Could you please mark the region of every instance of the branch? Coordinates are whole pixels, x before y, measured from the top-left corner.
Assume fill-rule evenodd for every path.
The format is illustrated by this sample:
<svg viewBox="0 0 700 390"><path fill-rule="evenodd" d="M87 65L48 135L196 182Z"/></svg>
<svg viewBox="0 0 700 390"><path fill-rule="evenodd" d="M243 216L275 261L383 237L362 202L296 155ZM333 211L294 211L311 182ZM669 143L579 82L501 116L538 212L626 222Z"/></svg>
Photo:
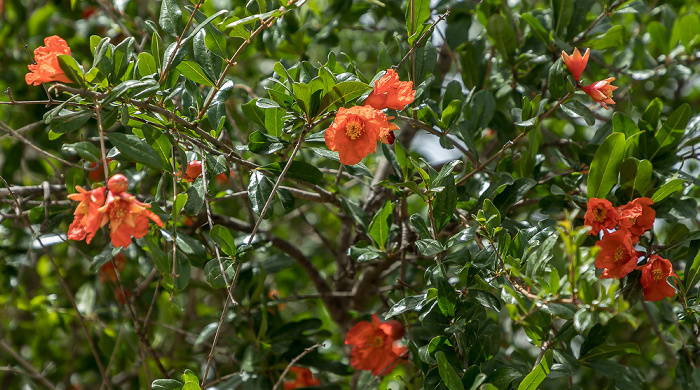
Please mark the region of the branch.
<svg viewBox="0 0 700 390"><path fill-rule="evenodd" d="M9 366L6 370L20 374L27 375L38 380L50 389L56 390L56 388L47 378L42 375L28 362L24 359L7 344L4 340L0 340L0 347L11 356L16 360L24 367L30 372L28 373L24 373L18 370L11 369ZM4 371L4 369L0 368L0 371Z"/></svg>
<svg viewBox="0 0 700 390"><path fill-rule="evenodd" d="M278 380L274 385L272 390L277 390L282 382L284 378L292 366L304 356L320 346L325 345L322 343L319 343L307 348L300 354L290 361L290 362L280 376Z"/></svg>

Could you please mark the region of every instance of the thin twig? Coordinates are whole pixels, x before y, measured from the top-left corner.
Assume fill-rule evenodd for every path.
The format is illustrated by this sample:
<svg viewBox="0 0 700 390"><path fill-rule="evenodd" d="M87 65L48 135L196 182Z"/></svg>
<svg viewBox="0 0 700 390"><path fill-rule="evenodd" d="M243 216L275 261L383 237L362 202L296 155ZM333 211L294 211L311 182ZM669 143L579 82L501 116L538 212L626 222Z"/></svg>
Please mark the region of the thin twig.
<svg viewBox="0 0 700 390"><path fill-rule="evenodd" d="M57 265L50 252L44 245L42 241L37 236L36 240L51 263L70 301L72 306L76 313L80 324L84 332L96 363L102 377L106 376L105 372L96 347L86 326L83 315L78 309L73 295L68 284L60 272L60 269ZM10 190L10 186L4 178L0 175L0 179L4 184L15 201L17 209L17 213L21 215L21 205L14 193ZM24 216L20 217L33 236L36 234L29 221ZM107 388L111 390L111 384L107 383Z"/></svg>
<svg viewBox="0 0 700 390"><path fill-rule="evenodd" d="M282 383L284 378L294 364L307 354L319 347L324 345L323 342L314 345L305 349L302 353L295 357L286 367L275 384L272 390L277 390Z"/></svg>
<svg viewBox="0 0 700 390"><path fill-rule="evenodd" d="M28 373L24 373L18 370L14 370L9 367L7 371L11 371L19 374L23 374L29 376L38 380L50 389L56 390L56 387L45 377L38 372L29 362L24 359L15 351L4 340L0 340L0 347L11 356L16 360L24 367L30 372Z"/></svg>

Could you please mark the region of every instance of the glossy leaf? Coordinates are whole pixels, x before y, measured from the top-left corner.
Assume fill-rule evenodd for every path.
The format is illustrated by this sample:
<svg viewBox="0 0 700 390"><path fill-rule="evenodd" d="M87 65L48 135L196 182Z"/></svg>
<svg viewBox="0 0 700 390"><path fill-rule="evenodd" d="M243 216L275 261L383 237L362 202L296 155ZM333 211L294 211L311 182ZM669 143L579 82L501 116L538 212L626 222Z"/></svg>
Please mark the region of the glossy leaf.
<svg viewBox="0 0 700 390"><path fill-rule="evenodd" d="M621 133L614 133L609 136L597 150L590 168L587 184L588 190L588 198L604 198L617 183L620 165L624 156L625 144L625 136Z"/></svg>

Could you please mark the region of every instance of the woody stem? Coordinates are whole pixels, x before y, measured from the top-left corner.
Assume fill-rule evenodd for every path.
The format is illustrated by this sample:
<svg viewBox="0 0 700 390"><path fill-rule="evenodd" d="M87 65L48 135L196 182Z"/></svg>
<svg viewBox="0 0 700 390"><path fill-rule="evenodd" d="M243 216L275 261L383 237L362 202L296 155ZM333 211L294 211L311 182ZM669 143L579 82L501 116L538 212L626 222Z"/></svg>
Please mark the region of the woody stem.
<svg viewBox="0 0 700 390"><path fill-rule="evenodd" d="M296 145L293 151L280 175L274 185L270 195L267 200L258 218L251 234L249 237L247 244L250 245L252 242L267 211L272 203L276 192L290 167L295 157L298 152L306 134L314 127L307 126L307 128L302 132Z"/></svg>
<svg viewBox="0 0 700 390"><path fill-rule="evenodd" d="M99 135L101 152L101 156L104 173L105 180L107 180L109 175L109 170L106 159L106 150L104 138L104 133L102 124L100 111L101 109L98 99L94 97L95 110Z"/></svg>

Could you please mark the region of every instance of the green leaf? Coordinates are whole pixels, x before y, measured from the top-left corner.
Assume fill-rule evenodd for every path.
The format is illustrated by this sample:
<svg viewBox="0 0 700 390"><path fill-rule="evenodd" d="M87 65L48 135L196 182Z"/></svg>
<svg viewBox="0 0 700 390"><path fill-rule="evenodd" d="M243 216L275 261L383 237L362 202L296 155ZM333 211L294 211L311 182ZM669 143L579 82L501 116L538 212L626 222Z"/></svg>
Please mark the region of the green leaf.
<svg viewBox="0 0 700 390"><path fill-rule="evenodd" d="M264 134L259 131L255 131L249 136L249 140L248 147L251 152L264 155L268 154L272 154L286 147L289 143L279 138Z"/></svg>
<svg viewBox="0 0 700 390"><path fill-rule="evenodd" d="M61 69L64 73L68 79L70 79L74 83L81 86L85 85L83 71L75 59L70 55L61 54L57 56L59 65Z"/></svg>
<svg viewBox="0 0 700 390"><path fill-rule="evenodd" d="M618 111L613 114L612 122L613 124L613 131L616 132L623 133L627 139L641 131L636 124L630 117L623 113Z"/></svg>
<svg viewBox="0 0 700 390"><path fill-rule="evenodd" d="M176 196L176 197L174 202L172 212L173 216L176 216L180 214L182 209L186 203L188 198L188 194L186 193L181 193Z"/></svg>
<svg viewBox="0 0 700 390"><path fill-rule="evenodd" d="M614 345L602 344L590 350L583 356L580 357L579 361L590 360L596 360L624 354L635 354L639 355L641 353L639 347L636 343L623 343Z"/></svg>
<svg viewBox="0 0 700 390"><path fill-rule="evenodd" d="M138 68L140 76L143 77L151 75L158 73L158 70L156 62L154 58L151 54L146 52L142 52L137 56L138 64Z"/></svg>
<svg viewBox="0 0 700 390"><path fill-rule="evenodd" d="M496 102L491 92L484 90L476 92L469 105L464 109L468 109L467 115L474 129L479 129L486 128L492 120L495 114L496 108Z"/></svg>
<svg viewBox="0 0 700 390"><path fill-rule="evenodd" d="M286 114L285 110L281 108L268 108L270 109L265 109L264 114L265 128L269 134L278 137L282 135L284 126L284 118Z"/></svg>
<svg viewBox="0 0 700 390"><path fill-rule="evenodd" d="M250 182L247 189L250 203L253 210L256 214L260 215L268 199L273 195L272 190L274 185L269 178L264 175L261 171L257 170L251 174ZM272 208L271 207L263 218L267 218L271 215Z"/></svg>
<svg viewBox="0 0 700 390"><path fill-rule="evenodd" d="M648 146L648 150L651 154L648 160L652 160L657 154L661 154L675 147L680 141L684 133L685 129L690 117L690 106L686 103L684 103L670 115L667 120L663 122L660 128L655 134L651 145Z"/></svg>
<svg viewBox="0 0 700 390"><path fill-rule="evenodd" d="M453 175L450 173L442 180L441 184L445 188L436 194L433 200L433 216L435 220L435 227L437 231L436 234L440 232L446 225L452 217L456 209L457 199L457 192Z"/></svg>
<svg viewBox="0 0 700 390"><path fill-rule="evenodd" d="M319 169L312 165L301 161L292 161L291 165L286 173L285 178L296 179L308 182L316 185L320 184L323 178L323 174ZM279 176L287 162L276 162L260 167L259 169L267 171Z"/></svg>
<svg viewBox="0 0 700 390"><path fill-rule="evenodd" d="M657 97L652 100L645 110L642 116L642 120L650 125L652 130L656 129L660 116L661 112L663 108L663 104L662 100Z"/></svg>
<svg viewBox="0 0 700 390"><path fill-rule="evenodd" d="M674 35L678 35L678 38L683 46L686 48L687 52L691 53L693 49L700 41L700 17L695 13L692 12L685 15L678 20L677 23L680 27L678 30L679 34L675 34L676 30L674 25Z"/></svg>
<svg viewBox="0 0 700 390"><path fill-rule="evenodd" d="M568 115L575 117L580 117L584 118L586 122L589 126L593 126L595 123L595 118L591 110L584 104L577 100L570 100L559 107Z"/></svg>
<svg viewBox="0 0 700 390"><path fill-rule="evenodd" d="M233 258L236 256L237 252L235 241L235 236L230 229L220 225L215 225L210 231L210 236L221 248L224 253Z"/></svg>
<svg viewBox="0 0 700 390"><path fill-rule="evenodd" d="M668 55L670 51L669 41L670 39L666 27L661 23L657 21L653 21L646 25L647 31L650 35L652 43L657 47L662 54Z"/></svg>
<svg viewBox="0 0 700 390"><path fill-rule="evenodd" d="M214 87L214 82L210 80L206 73L196 62L190 61L183 61L175 68L183 75L196 83Z"/></svg>
<svg viewBox="0 0 700 390"><path fill-rule="evenodd" d="M163 41L156 31L152 34L151 47L151 52L156 62L158 68L161 69L163 65L162 60L164 58L165 48Z"/></svg>
<svg viewBox="0 0 700 390"><path fill-rule="evenodd" d="M257 124L263 128L265 128L265 110L257 105L257 99L254 99L246 103L241 106L241 109L245 117L255 124Z"/></svg>
<svg viewBox="0 0 700 390"><path fill-rule="evenodd" d="M201 388L199 384L199 378L190 370L188 369L187 368L182 376L182 379L185 383L183 387L183 390L201 390Z"/></svg>
<svg viewBox="0 0 700 390"><path fill-rule="evenodd" d="M319 116L330 110L343 106L348 103L352 103L371 88L368 84L358 81L348 80L350 81L343 81L334 85L322 98L318 112Z"/></svg>
<svg viewBox="0 0 700 390"><path fill-rule="evenodd" d="M652 164L647 160L640 160L630 157L623 162L620 168L620 184L631 189L632 196L636 193L645 194L651 183L651 179L653 168Z"/></svg>
<svg viewBox="0 0 700 390"><path fill-rule="evenodd" d="M240 19L235 16L231 16L226 19L226 22L233 22L229 25L227 25L225 29L230 37L237 37L242 38L247 41L250 39L251 35L250 31L245 28L244 23L240 23L241 19Z"/></svg>
<svg viewBox="0 0 700 390"><path fill-rule="evenodd" d="M626 30L624 26L620 25L616 25L611 28L601 37L596 39L592 39L588 45L593 49L598 50L605 50L622 46L626 45L628 39Z"/></svg>
<svg viewBox="0 0 700 390"><path fill-rule="evenodd" d="M405 298L394 304L386 315L386 319L402 314L405 312L415 310L418 308L423 306L426 300L426 294L419 294L417 295L409 296Z"/></svg>
<svg viewBox="0 0 700 390"><path fill-rule="evenodd" d="M430 16L430 0L416 0L407 3L407 10L406 25L409 45L413 45L413 43L418 37L416 33L422 31L421 26L427 21ZM411 5L413 4L413 17L411 19Z"/></svg>
<svg viewBox="0 0 700 390"><path fill-rule="evenodd" d="M162 169L168 172L172 172L172 165L170 160L171 152L171 143L167 136L162 133L150 124L143 124L141 129L147 142L153 149L157 151L160 157Z"/></svg>
<svg viewBox="0 0 700 390"><path fill-rule="evenodd" d="M50 127L53 132L58 133L68 133L82 128L92 116L94 112L85 110L86 111L71 112L70 114L53 117L50 122Z"/></svg>
<svg viewBox="0 0 700 390"><path fill-rule="evenodd" d="M115 255L121 251L121 248L115 248L110 241L105 247L98 255L93 258L89 266L89 271L92 273L97 273L103 265L112 260Z"/></svg>
<svg viewBox="0 0 700 390"><path fill-rule="evenodd" d="M494 295L487 291L475 288L470 288L468 291L470 297L471 297L478 302L483 306L491 309L500 313L501 307L500 301Z"/></svg>
<svg viewBox="0 0 700 390"><path fill-rule="evenodd" d="M573 0L551 0L552 12L552 21L553 29L555 33L560 35L563 33L564 29L568 27L571 20L573 14L574 8Z"/></svg>
<svg viewBox="0 0 700 390"><path fill-rule="evenodd" d="M206 249L202 243L181 231L177 231L177 246L179 250L187 256L192 263L198 266L202 266L207 260L207 253ZM171 232L164 229L159 229L165 239L172 242L173 238ZM178 256L178 267L179 265L179 261L182 256ZM186 201L182 202L183 206ZM185 193L180 195L186 195Z"/></svg>
<svg viewBox="0 0 700 390"><path fill-rule="evenodd" d="M700 282L700 240L692 240L689 245L688 250L688 255L684 282L685 290L684 294L687 296L690 291ZM694 259L693 256L694 252L695 254Z"/></svg>
<svg viewBox="0 0 700 390"><path fill-rule="evenodd" d="M428 75L433 72L437 62L438 54L437 50L431 41L429 39L425 45L416 50L415 57L415 75L416 79L413 86L418 85L419 86L428 80ZM416 97L420 96L418 90L416 93Z"/></svg>
<svg viewBox="0 0 700 390"><path fill-rule="evenodd" d="M454 317L455 313L455 308L460 299L452 285L443 277L439 277L433 282L436 282L437 292L437 298L438 306L443 315L450 317Z"/></svg>
<svg viewBox="0 0 700 390"><path fill-rule="evenodd" d="M464 390L464 387L462 383L461 379L452 367L447 360L443 351L437 351L435 355L438 364L438 368L440 376L449 390Z"/></svg>
<svg viewBox="0 0 700 390"><path fill-rule="evenodd" d="M654 193L651 198L651 199L655 204L662 200L676 192L682 191L685 180L676 178L668 181L657 190Z"/></svg>
<svg viewBox="0 0 700 390"><path fill-rule="evenodd" d="M561 98L565 94L566 90L566 76L564 72L563 61L560 57L555 63L550 66L548 77L548 88L550 93L553 97L557 99Z"/></svg>
<svg viewBox="0 0 700 390"><path fill-rule="evenodd" d="M233 279L237 265L229 259L221 259L221 264L219 264L219 259L212 259L205 264L203 271L207 282L213 288L222 288L226 287L226 281L230 283ZM222 266L226 275L226 280L222 276L221 270Z"/></svg>
<svg viewBox="0 0 700 390"><path fill-rule="evenodd" d="M198 22L198 24L193 30L182 42L186 42L194 38L202 29L207 28L208 32L217 28L210 26L211 22L215 19L224 14L228 12L227 10L221 10L201 21L201 16L198 18L196 17L200 15L195 15L195 17ZM192 11L192 8L188 6L187 8ZM201 13L201 11L197 10L197 13Z"/></svg>
<svg viewBox="0 0 700 390"><path fill-rule="evenodd" d="M534 187L537 183L535 180L528 178L519 178L512 185L508 185L505 189L494 198L493 203L495 207L497 207L500 213L505 214L510 207L518 201L524 198L528 191Z"/></svg>
<svg viewBox="0 0 700 390"><path fill-rule="evenodd" d="M359 224L362 229L366 232L370 223L369 218L367 214L360 206L344 197L341 200L341 201L346 212Z"/></svg>
<svg viewBox="0 0 700 390"><path fill-rule="evenodd" d="M116 86L110 91L102 102L103 107L110 103L115 101L130 90L140 88L148 88L153 87L158 85L156 80L149 78L141 80L128 80Z"/></svg>
<svg viewBox="0 0 700 390"><path fill-rule="evenodd" d="M187 201L184 207L185 212L189 215L194 216L198 215L204 203L205 194L205 190L203 182L203 178L201 176L196 179L194 183L188 188L187 193L188 196Z"/></svg>
<svg viewBox="0 0 700 390"><path fill-rule="evenodd" d="M310 86L304 83L294 83L292 87L293 94L297 103L303 112L309 117L311 117L311 96L312 92Z"/></svg>
<svg viewBox="0 0 700 390"><path fill-rule="evenodd" d="M215 94L211 104L207 111L207 115L210 126L218 131L222 127L225 120L226 112L226 102L232 94L234 82L228 79L219 90Z"/></svg>
<svg viewBox="0 0 700 390"><path fill-rule="evenodd" d="M532 15L528 13L521 14L521 18L525 20L530 26L535 36L541 40L546 44L549 45L551 40L549 36L549 32L544 28L537 18Z"/></svg>
<svg viewBox="0 0 700 390"><path fill-rule="evenodd" d="M425 221L420 214L412 214L409 220L414 229L419 235L420 239L428 239L432 237Z"/></svg>
<svg viewBox="0 0 700 390"><path fill-rule="evenodd" d="M390 226L391 226L394 206L388 199L385 204L379 212L375 215L370 224L368 233L381 250L385 250Z"/></svg>
<svg viewBox="0 0 700 390"><path fill-rule="evenodd" d="M133 37L128 37L117 45L112 56L113 66L112 72L110 75L110 81L115 84L126 72L129 66L132 54L134 53L135 45L135 41Z"/></svg>
<svg viewBox="0 0 700 390"><path fill-rule="evenodd" d="M162 0L160 12L159 23L163 30L173 37L177 37L182 31L182 13L177 3L177 0Z"/></svg>
<svg viewBox="0 0 700 390"><path fill-rule="evenodd" d="M110 141L120 152L123 156L132 161L143 164L152 168L159 169L163 169L163 163L158 152L145 142L135 135L118 133L114 132L115 133L105 133Z"/></svg>
<svg viewBox="0 0 700 390"><path fill-rule="evenodd" d="M84 170L76 167L73 167L68 170L65 176L65 182L68 193L76 193L75 186L84 184L85 174Z"/></svg>
<svg viewBox="0 0 700 390"><path fill-rule="evenodd" d="M62 149L76 153L83 159L90 162L99 162L101 158L101 153L99 149L90 142L83 141L77 143L71 144L67 144L63 145Z"/></svg>
<svg viewBox="0 0 700 390"><path fill-rule="evenodd" d="M617 184L620 165L624 156L625 146L625 136L621 133L611 133L597 150L590 167L587 183L588 194L588 198L605 198L615 184Z"/></svg>
<svg viewBox="0 0 700 390"><path fill-rule="evenodd" d="M443 180L447 175L451 174L454 169L457 165L461 164L463 162L460 160L453 160L443 165L439 173L432 181L432 187L434 188L440 186Z"/></svg>
<svg viewBox="0 0 700 390"><path fill-rule="evenodd" d="M183 390L183 384L177 380L169 379L158 379L153 381L152 386L152 390Z"/></svg>
<svg viewBox="0 0 700 390"><path fill-rule="evenodd" d="M421 253L425 256L433 256L446 250L440 242L436 240L432 239L422 239L415 242L415 244L418 248Z"/></svg>
<svg viewBox="0 0 700 390"><path fill-rule="evenodd" d="M503 57L506 62L510 63L516 48L516 42L515 33L509 20L504 16L500 14L494 14L489 17L486 28L489 36L493 44Z"/></svg>
<svg viewBox="0 0 700 390"><path fill-rule="evenodd" d="M536 390L540 384L541 384L549 373L552 365L552 350L548 349L545 353L543 358L541 362L527 375L519 385L518 390Z"/></svg>

